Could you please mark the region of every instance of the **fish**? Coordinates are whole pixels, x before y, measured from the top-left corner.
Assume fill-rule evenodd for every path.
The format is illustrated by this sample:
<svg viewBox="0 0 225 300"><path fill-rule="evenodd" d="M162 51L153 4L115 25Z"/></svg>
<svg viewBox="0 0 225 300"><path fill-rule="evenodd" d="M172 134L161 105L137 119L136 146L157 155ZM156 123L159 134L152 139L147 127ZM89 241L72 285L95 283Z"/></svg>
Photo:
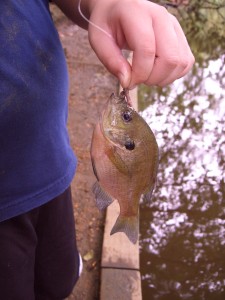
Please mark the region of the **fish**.
<svg viewBox="0 0 225 300"><path fill-rule="evenodd" d="M97 207L101 210L106 209L113 201L117 200L120 207L120 213L111 231L111 235L117 232L124 232L130 241L135 245L139 235L139 207L140 199L143 198L150 202L156 181L158 167L159 153L157 142L154 134L146 122L139 113L135 111L131 104L128 90L124 90L117 96L113 93L109 98L105 107L93 131L90 154L94 173L97 180L93 187Z"/></svg>

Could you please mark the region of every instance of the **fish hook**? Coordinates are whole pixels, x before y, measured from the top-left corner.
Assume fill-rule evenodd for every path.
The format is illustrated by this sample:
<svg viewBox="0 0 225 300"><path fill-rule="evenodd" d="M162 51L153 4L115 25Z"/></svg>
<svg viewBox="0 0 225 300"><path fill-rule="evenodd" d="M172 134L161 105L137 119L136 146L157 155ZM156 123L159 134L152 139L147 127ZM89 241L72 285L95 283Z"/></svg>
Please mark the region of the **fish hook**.
<svg viewBox="0 0 225 300"><path fill-rule="evenodd" d="M132 103L129 93L129 89L125 88L124 88L120 94L121 97L122 95L123 99L124 97L126 101L129 106L132 107Z"/></svg>

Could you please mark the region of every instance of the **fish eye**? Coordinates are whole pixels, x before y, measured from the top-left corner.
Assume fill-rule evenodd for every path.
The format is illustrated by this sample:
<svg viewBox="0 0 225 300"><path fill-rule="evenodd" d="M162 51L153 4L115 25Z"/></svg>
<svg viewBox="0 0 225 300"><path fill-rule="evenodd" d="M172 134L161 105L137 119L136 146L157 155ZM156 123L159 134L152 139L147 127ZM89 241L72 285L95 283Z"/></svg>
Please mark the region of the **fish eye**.
<svg viewBox="0 0 225 300"><path fill-rule="evenodd" d="M132 119L131 112L130 111L126 111L122 113L122 117L125 122L130 122Z"/></svg>
<svg viewBox="0 0 225 300"><path fill-rule="evenodd" d="M134 141L129 139L129 141L128 139L125 143L125 148L128 150L134 150L135 146L135 145Z"/></svg>

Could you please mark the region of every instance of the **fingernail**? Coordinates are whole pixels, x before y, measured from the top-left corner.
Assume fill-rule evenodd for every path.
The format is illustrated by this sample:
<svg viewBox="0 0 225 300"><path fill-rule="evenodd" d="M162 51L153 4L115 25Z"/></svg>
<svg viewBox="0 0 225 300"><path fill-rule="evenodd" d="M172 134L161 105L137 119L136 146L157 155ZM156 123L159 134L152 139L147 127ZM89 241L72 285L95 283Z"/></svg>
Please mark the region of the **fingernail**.
<svg viewBox="0 0 225 300"><path fill-rule="evenodd" d="M127 88L128 84L128 78L127 74L123 73L119 73L118 76L120 83L123 88Z"/></svg>
<svg viewBox="0 0 225 300"><path fill-rule="evenodd" d="M124 88L128 88L131 80L131 72L129 65L127 66L128 65L123 65L122 67L121 65L120 71L118 75L118 77L120 81L121 86Z"/></svg>

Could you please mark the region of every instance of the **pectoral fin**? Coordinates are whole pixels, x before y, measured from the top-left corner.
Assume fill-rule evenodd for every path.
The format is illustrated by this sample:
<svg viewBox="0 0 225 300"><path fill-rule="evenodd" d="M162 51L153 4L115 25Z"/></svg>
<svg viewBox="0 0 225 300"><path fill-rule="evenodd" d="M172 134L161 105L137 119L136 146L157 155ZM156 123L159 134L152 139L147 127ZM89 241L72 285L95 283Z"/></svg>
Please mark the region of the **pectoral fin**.
<svg viewBox="0 0 225 300"><path fill-rule="evenodd" d="M96 199L96 204L99 210L103 210L108 206L114 201L101 187L99 183L100 182L96 182L93 186L93 188L92 189Z"/></svg>

